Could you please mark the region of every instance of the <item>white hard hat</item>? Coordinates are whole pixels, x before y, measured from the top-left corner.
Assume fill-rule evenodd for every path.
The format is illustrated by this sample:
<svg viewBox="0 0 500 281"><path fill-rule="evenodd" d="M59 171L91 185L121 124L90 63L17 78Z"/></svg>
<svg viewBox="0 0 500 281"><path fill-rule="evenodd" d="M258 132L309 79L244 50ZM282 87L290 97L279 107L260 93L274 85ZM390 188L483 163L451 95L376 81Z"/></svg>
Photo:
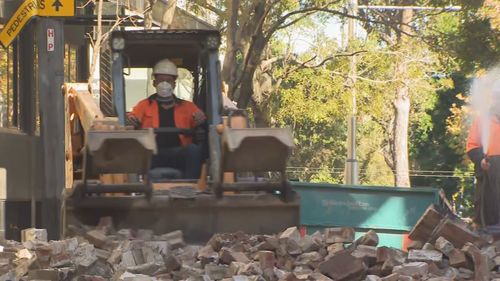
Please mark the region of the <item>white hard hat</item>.
<svg viewBox="0 0 500 281"><path fill-rule="evenodd" d="M178 77L178 72L177 67L173 62L168 59L162 59L155 64L153 68L153 75L158 74L165 74L174 76Z"/></svg>

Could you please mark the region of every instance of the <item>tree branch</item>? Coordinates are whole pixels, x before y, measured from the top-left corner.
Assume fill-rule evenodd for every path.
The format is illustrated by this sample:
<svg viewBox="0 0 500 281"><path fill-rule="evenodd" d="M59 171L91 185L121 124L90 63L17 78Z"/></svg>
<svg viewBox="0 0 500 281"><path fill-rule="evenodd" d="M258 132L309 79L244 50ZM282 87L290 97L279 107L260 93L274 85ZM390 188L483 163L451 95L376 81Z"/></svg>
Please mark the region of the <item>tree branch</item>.
<svg viewBox="0 0 500 281"><path fill-rule="evenodd" d="M292 24L285 24L286 20L295 15L303 14L307 14L310 15L319 11L321 11L333 4L340 2L340 0L335 0L337 1L330 1L321 6L317 6L296 10L292 11L282 16L276 20L274 24L270 27L266 33L266 38L270 38L278 29L282 29L291 25L295 23L304 18L305 17L299 17L299 19L294 20L293 19Z"/></svg>
<svg viewBox="0 0 500 281"><path fill-rule="evenodd" d="M276 30L280 30L288 27L295 24L305 18L317 12L315 11L310 11L312 12L305 13L303 14L299 17L286 24L285 24L278 26Z"/></svg>
<svg viewBox="0 0 500 281"><path fill-rule="evenodd" d="M214 13L218 15L216 16L223 17L224 15L225 11L222 10L208 3L208 1L195 1L194 3L208 10L213 12Z"/></svg>

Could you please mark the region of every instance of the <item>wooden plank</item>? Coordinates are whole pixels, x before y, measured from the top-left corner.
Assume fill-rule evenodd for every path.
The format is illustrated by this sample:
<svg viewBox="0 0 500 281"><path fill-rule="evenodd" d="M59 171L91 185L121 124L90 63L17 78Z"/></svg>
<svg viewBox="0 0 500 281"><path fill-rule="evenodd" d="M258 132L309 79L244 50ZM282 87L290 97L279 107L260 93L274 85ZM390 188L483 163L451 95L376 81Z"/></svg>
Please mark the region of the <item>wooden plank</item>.
<svg viewBox="0 0 500 281"><path fill-rule="evenodd" d="M67 189L72 188L73 182L73 151L72 142L71 117L71 113L68 89L65 84L63 88L63 92L65 116L64 118L65 126L65 188Z"/></svg>

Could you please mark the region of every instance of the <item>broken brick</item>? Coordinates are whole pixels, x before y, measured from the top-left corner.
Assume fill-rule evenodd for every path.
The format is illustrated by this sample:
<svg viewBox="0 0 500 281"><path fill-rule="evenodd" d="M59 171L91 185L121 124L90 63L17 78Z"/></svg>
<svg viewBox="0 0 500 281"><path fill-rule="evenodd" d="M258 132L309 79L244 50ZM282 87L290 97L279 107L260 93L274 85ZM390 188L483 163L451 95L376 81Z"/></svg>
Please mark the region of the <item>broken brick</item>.
<svg viewBox="0 0 500 281"><path fill-rule="evenodd" d="M201 261L203 265L213 262L217 262L219 259L219 254L213 249L211 245L207 245L203 247L198 251L198 253L197 258Z"/></svg>
<svg viewBox="0 0 500 281"><path fill-rule="evenodd" d="M220 259L223 263L228 264L232 263L230 262L235 262L248 263L249 261L248 257L243 253L241 252L236 252L228 248L225 247L221 249L220 255Z"/></svg>
<svg viewBox="0 0 500 281"><path fill-rule="evenodd" d="M28 228L21 231L21 242L23 243L29 241L47 242L47 230L45 229Z"/></svg>
<svg viewBox="0 0 500 281"><path fill-rule="evenodd" d="M482 254L480 250L471 243L467 242L463 247L465 252L472 258L474 265L474 281L485 281L490 279L490 274L488 258L487 256Z"/></svg>
<svg viewBox="0 0 500 281"><path fill-rule="evenodd" d="M436 239L441 236L449 241L457 248L461 248L465 243L470 242L477 244L481 244L484 243L483 239L478 235L468 229L465 223L460 223L447 218L445 218L436 228L434 231L434 236L430 239Z"/></svg>
<svg viewBox="0 0 500 281"><path fill-rule="evenodd" d="M451 251L455 248L451 242L442 237L440 237L436 240L435 245L436 250L437 250L448 256Z"/></svg>
<svg viewBox="0 0 500 281"><path fill-rule="evenodd" d="M426 210L423 215L422 215L414 226L409 235L410 240L416 240L427 241L432 234L436 226L442 220L443 216L439 211L437 211L435 207L431 205Z"/></svg>
<svg viewBox="0 0 500 281"><path fill-rule="evenodd" d="M178 258L172 255L168 255L168 256L164 258L164 264L168 273L174 271L176 271L180 269L182 265Z"/></svg>
<svg viewBox="0 0 500 281"><path fill-rule="evenodd" d="M422 248L422 250L436 250L434 245L430 243L425 243Z"/></svg>
<svg viewBox="0 0 500 281"><path fill-rule="evenodd" d="M424 244L425 243L419 240L412 240L409 244L407 248L409 249L407 250L418 249L422 249Z"/></svg>
<svg viewBox="0 0 500 281"><path fill-rule="evenodd" d="M281 240L292 240L298 243L300 240L300 233L297 227L291 227L287 229L279 236L280 241Z"/></svg>
<svg viewBox="0 0 500 281"><path fill-rule="evenodd" d="M327 250L328 254L332 255L344 250L344 244L342 243L333 243L327 247Z"/></svg>
<svg viewBox="0 0 500 281"><path fill-rule="evenodd" d="M309 252L318 251L320 248L320 246L317 240L310 236L305 236L299 241L299 245L301 248L302 252L306 253Z"/></svg>
<svg viewBox="0 0 500 281"><path fill-rule="evenodd" d="M179 231L175 231L161 235L161 240L164 240L168 242L171 249L176 249L184 246L185 245L182 231L178 230Z"/></svg>
<svg viewBox="0 0 500 281"><path fill-rule="evenodd" d="M240 269L237 275L262 275L263 273L262 269L261 269L259 264L255 262L251 262L247 264L244 264Z"/></svg>
<svg viewBox="0 0 500 281"><path fill-rule="evenodd" d="M311 252L307 253L304 253L297 257L295 261L295 265L306 265L316 268L323 259L323 257L317 252Z"/></svg>
<svg viewBox="0 0 500 281"><path fill-rule="evenodd" d="M333 281L332 279L318 272L314 272L308 277L313 281Z"/></svg>
<svg viewBox="0 0 500 281"><path fill-rule="evenodd" d="M377 250L377 263L383 263L389 260L394 260L401 264L405 261L405 258L402 252L393 248L391 248L383 246L384 247L378 247Z"/></svg>
<svg viewBox="0 0 500 281"><path fill-rule="evenodd" d="M365 279L365 281L381 281L381 277L374 275L367 275Z"/></svg>
<svg viewBox="0 0 500 281"><path fill-rule="evenodd" d="M95 230L88 231L85 235L85 238L92 244L96 247L101 248L106 244L107 238L107 237L103 231L95 229Z"/></svg>
<svg viewBox="0 0 500 281"><path fill-rule="evenodd" d="M29 280L47 280L56 281L61 280L63 279L58 269L39 269L35 270L31 270L28 272L28 276Z"/></svg>
<svg viewBox="0 0 500 281"><path fill-rule="evenodd" d="M400 275L397 273L393 273L391 274L381 278L381 281L398 281Z"/></svg>
<svg viewBox="0 0 500 281"><path fill-rule="evenodd" d="M408 254L408 258L406 258L410 261L419 261L432 262L441 263L443 258L443 254L441 252L433 250L410 250Z"/></svg>
<svg viewBox="0 0 500 281"><path fill-rule="evenodd" d="M393 273L397 273L401 275L408 276L413 276L417 275L418 276L423 277L427 276L429 268L428 264L424 262L413 262L393 267Z"/></svg>
<svg viewBox="0 0 500 281"><path fill-rule="evenodd" d="M351 243L354 241L355 231L353 228L347 227L341 227L339 228L329 228L325 229L325 241L327 244L340 243Z"/></svg>
<svg viewBox="0 0 500 281"><path fill-rule="evenodd" d="M379 242L379 238L376 232L372 230L369 230L369 231L355 241L356 246L357 245L376 246L377 246Z"/></svg>
<svg viewBox="0 0 500 281"><path fill-rule="evenodd" d="M342 280L362 280L366 273L367 268L361 259L356 258L351 255L348 251L343 251L331 257L319 265L319 271L323 274L335 280L341 281Z"/></svg>
<svg viewBox="0 0 500 281"><path fill-rule="evenodd" d="M135 266L136 265L134 257L132 253L133 252L129 250L129 251L124 252L121 257L121 265L126 268Z"/></svg>
<svg viewBox="0 0 500 281"><path fill-rule="evenodd" d="M357 247L356 248L352 253L353 256L359 258L363 259L366 265L371 266L375 265L377 261L377 248L373 246L361 245Z"/></svg>
<svg viewBox="0 0 500 281"><path fill-rule="evenodd" d="M450 266L457 267L457 268L466 266L467 262L467 260L465 254L461 251L455 248L448 253L449 263Z"/></svg>
<svg viewBox="0 0 500 281"><path fill-rule="evenodd" d="M276 263L276 260L275 255L273 252L269 251L260 251L259 253L258 251L258 256L260 268L263 270L268 269L273 269Z"/></svg>

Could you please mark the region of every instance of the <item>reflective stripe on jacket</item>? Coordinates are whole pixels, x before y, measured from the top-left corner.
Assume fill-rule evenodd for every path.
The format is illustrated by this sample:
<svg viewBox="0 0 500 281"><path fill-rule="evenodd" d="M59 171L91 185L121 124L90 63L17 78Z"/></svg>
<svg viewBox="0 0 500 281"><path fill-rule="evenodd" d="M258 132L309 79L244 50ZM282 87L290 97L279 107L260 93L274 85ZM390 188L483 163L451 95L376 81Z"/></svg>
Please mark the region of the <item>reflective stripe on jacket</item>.
<svg viewBox="0 0 500 281"><path fill-rule="evenodd" d="M490 129L489 136L489 141L488 148L485 153L490 156L500 156L500 120L495 117L491 119L488 125L489 131ZM476 118L473 123L469 132L466 147L466 151L468 152L474 149L481 148L482 150L482 139L480 118Z"/></svg>
<svg viewBox="0 0 500 281"><path fill-rule="evenodd" d="M141 128L159 128L160 121L159 116L158 102L152 96L139 102L133 109L131 114L138 118L141 124ZM181 100L176 98L176 103L174 107L174 120L176 128L189 129L194 129L196 126L193 116L194 113L201 111L195 104L189 101ZM184 146L192 143L192 137L187 135L179 134L180 143Z"/></svg>

